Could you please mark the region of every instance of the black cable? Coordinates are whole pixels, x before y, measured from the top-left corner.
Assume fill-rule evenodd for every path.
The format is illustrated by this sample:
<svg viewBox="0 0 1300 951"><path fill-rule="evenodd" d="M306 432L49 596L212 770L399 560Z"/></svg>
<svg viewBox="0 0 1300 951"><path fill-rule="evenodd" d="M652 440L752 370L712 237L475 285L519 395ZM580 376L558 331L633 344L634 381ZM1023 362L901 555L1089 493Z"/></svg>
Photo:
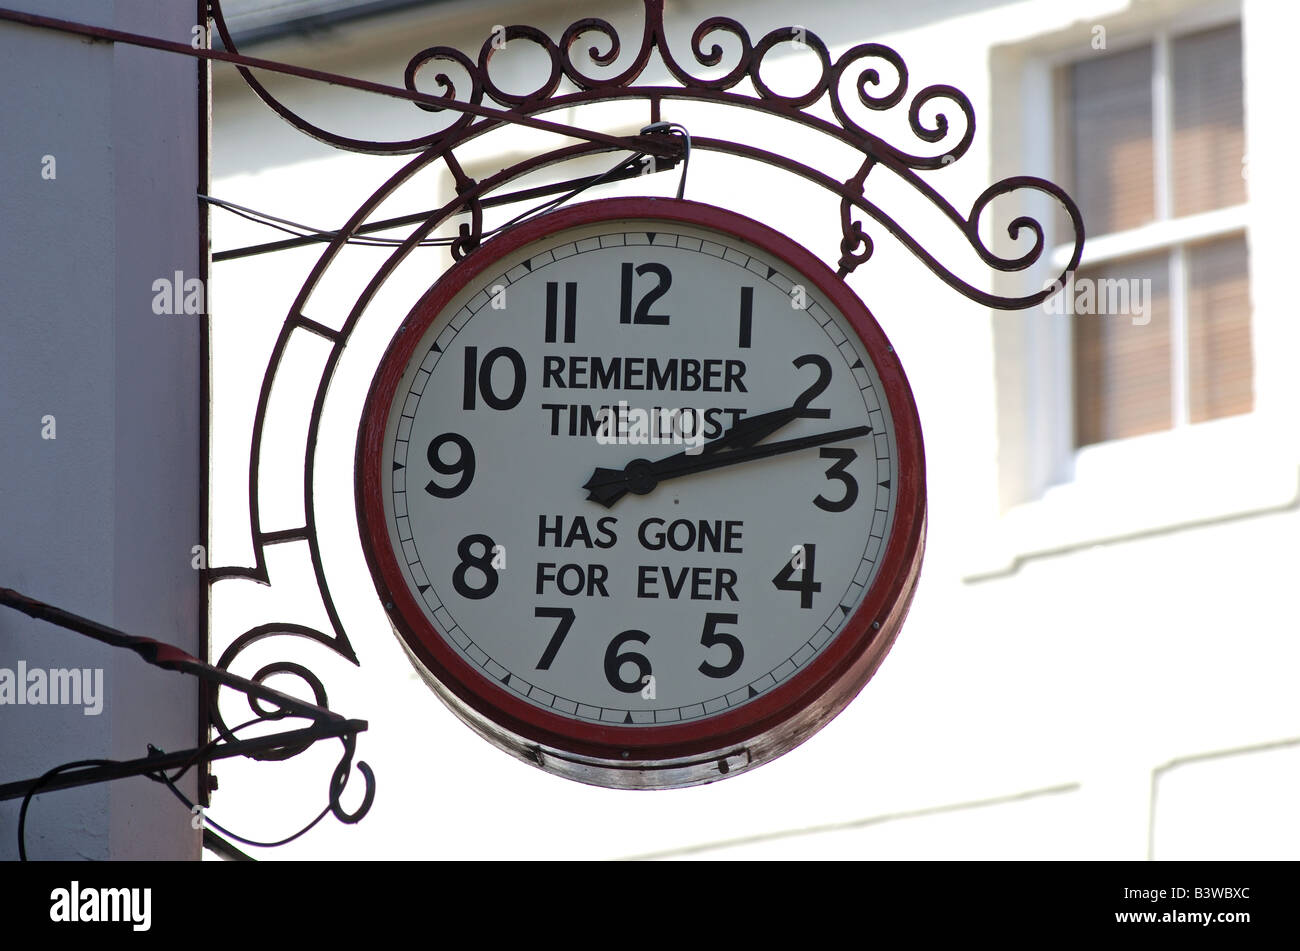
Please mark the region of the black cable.
<svg viewBox="0 0 1300 951"><path fill-rule="evenodd" d="M42 785L58 774L74 769L96 766L116 765L117 761L101 759L89 759L62 764L53 768L34 781L24 796L20 809L17 832L19 857L20 861L27 861L25 845L25 825L27 812L30 804Z"/></svg>

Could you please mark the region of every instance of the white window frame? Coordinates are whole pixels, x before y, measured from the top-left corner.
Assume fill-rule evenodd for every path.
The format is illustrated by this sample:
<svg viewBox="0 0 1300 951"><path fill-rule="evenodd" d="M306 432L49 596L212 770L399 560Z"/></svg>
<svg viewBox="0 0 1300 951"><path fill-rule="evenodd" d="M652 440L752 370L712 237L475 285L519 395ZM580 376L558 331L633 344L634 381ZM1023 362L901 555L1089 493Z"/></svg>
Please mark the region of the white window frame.
<svg viewBox="0 0 1300 951"><path fill-rule="evenodd" d="M1188 391L1185 246L1241 233L1250 245L1252 213L1250 187L1244 204L1176 218L1170 217L1171 50L1173 38L1244 20L1241 0L1214 0L1155 20L1148 11L1130 9L1096 20L1106 31L1106 54L1153 43L1153 119L1157 167L1155 220L1139 227L1086 239L1080 269L1144 253L1171 252L1171 330L1174 414L1171 429L1077 448L1074 443L1073 320L1090 318L1048 315L1042 307L1025 312L1010 353L998 353L997 360L1022 361L1018 445L998 454L1000 479L1008 482L988 536L974 541L964 574L970 579L1005 573L1029 558L1295 505L1298 497L1294 444L1269 437L1276 420L1260 409L1258 308L1252 309L1251 332L1255 344L1253 409L1245 414L1197 423L1188 421ZM1053 84L1058 69L1085 58L1090 26L1074 24L1070 29L1026 43L1017 55L1019 144L1005 158L1054 179L1061 137ZM1039 273L1042 288L1067 266L1073 247L1062 243L1055 217L1044 219L1045 205L1024 208L1043 221L1048 242L1056 241ZM1227 492L1209 459L1232 459L1232 487ZM1250 123L1250 88L1243 75L1246 123Z"/></svg>

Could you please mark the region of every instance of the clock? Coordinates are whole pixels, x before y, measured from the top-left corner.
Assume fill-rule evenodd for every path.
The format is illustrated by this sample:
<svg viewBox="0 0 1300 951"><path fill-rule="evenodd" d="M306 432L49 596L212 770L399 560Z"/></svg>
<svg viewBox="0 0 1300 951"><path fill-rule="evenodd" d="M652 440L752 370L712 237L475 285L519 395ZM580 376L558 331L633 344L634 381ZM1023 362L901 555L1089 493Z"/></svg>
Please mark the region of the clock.
<svg viewBox="0 0 1300 951"><path fill-rule="evenodd" d="M914 401L898 357L866 307L816 256L775 230L733 212L686 200L633 198L592 201L538 216L491 239L450 269L421 299L399 328L380 363L364 407L357 443L356 488L360 535L376 589L399 640L442 701L482 736L521 759L566 778L609 787L670 789L733 776L791 750L827 723L862 689L892 645L910 603L925 547L926 499L922 437Z"/></svg>

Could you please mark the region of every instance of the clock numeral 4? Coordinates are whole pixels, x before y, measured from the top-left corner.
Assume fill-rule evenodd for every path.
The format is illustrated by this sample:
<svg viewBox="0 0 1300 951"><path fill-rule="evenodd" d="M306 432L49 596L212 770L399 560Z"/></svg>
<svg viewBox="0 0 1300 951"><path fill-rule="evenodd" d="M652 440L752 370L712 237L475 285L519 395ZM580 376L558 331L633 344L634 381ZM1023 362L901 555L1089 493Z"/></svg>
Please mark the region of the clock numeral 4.
<svg viewBox="0 0 1300 951"><path fill-rule="evenodd" d="M856 451L849 448L824 448L820 450L820 457L838 460L825 471L825 478L838 480L844 484L844 494L841 499L832 501L819 494L813 501L815 505L825 511L834 513L846 511L855 503L859 495L858 482L845 470L857 457Z"/></svg>
<svg viewBox="0 0 1300 951"><path fill-rule="evenodd" d="M559 287L558 282L547 282L546 290L545 343L557 343L558 309ZM576 331L576 304L577 282L565 282L563 337L563 343L574 343Z"/></svg>
<svg viewBox="0 0 1300 951"><path fill-rule="evenodd" d="M621 299L620 324L642 324L665 325L669 323L669 314L650 314L650 309L670 288L672 281L670 269L665 265L657 263L648 263L636 266L631 263L623 263L621 270ZM633 297L634 269L637 276L642 276L648 273L655 275L658 279L657 286L644 294L633 310Z"/></svg>
<svg viewBox="0 0 1300 951"><path fill-rule="evenodd" d="M815 580L815 543L797 546L795 555L783 567L773 579L772 583L779 590L800 592L800 608L811 609L813 605L813 595L821 590L822 584ZM802 577L795 581L796 572Z"/></svg>
<svg viewBox="0 0 1300 951"><path fill-rule="evenodd" d="M463 597L472 600L480 600L488 597L494 593L499 583L499 574L493 562L497 547L492 538L486 534L476 533L465 536L458 544L457 551L460 561L452 575L452 582L454 590ZM484 579L480 586L472 586L469 582L469 573L472 568ZM482 555L475 555L472 549L479 545L482 549Z"/></svg>
<svg viewBox="0 0 1300 951"><path fill-rule="evenodd" d="M464 410L475 410L479 394L487 406L495 410L509 410L518 405L523 396L526 384L526 372L523 358L516 349L508 347L497 347L487 353L479 365L478 347L472 346L465 348L463 404ZM503 397L497 395L493 382L493 371L497 362L503 359L511 365L513 380L508 394Z"/></svg>
<svg viewBox="0 0 1300 951"><path fill-rule="evenodd" d="M457 433L444 433L430 441L426 454L428 463L435 472L444 475L459 475L460 477L455 484L447 487L441 486L435 480L430 480L425 487L426 492L440 498L454 498L464 493L472 482L475 472L475 456L472 446L466 437ZM441 448L449 443L455 445L458 451L458 456L454 461L444 462L440 456Z"/></svg>

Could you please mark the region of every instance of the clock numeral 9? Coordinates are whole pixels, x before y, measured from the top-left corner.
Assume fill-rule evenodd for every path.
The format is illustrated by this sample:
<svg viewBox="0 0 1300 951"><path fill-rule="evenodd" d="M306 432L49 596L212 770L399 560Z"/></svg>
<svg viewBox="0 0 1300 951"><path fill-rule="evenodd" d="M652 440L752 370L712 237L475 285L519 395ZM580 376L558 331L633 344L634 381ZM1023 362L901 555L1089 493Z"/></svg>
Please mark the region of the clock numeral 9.
<svg viewBox="0 0 1300 951"><path fill-rule="evenodd" d="M499 575L493 563L495 544L491 536L479 533L466 535L458 544L457 551L460 561L452 575L452 582L454 590L463 597L473 600L480 600L488 597L494 593L499 583ZM471 568L477 570L485 579L480 587L472 587L468 580L468 573ZM472 551L474 546L481 546L483 550L482 555L474 555Z"/></svg>
<svg viewBox="0 0 1300 951"><path fill-rule="evenodd" d="M465 349L463 404L465 410L476 409L477 396L481 394L484 404L495 410L509 410L518 405L522 398L526 384L526 372L523 358L517 350L509 347L497 347L486 354L480 367L478 360L478 347L472 346ZM512 365L513 381L509 393L504 397L498 396L493 386L493 370L499 359L505 359Z"/></svg>
<svg viewBox="0 0 1300 951"><path fill-rule="evenodd" d="M429 465L437 473L445 475L461 475L456 483L448 487L440 486L435 480L430 480L425 487L426 492L440 498L453 498L462 494L472 482L475 472L475 455L472 447L466 437L457 433L444 433L431 440L426 454ZM444 462L440 457L441 448L448 443L454 444L458 450L458 456L453 462Z"/></svg>
<svg viewBox="0 0 1300 951"><path fill-rule="evenodd" d="M621 301L620 324L643 324L668 325L670 318L668 314L650 314L649 310L670 288L672 281L670 269L665 265L657 263L647 263L635 267L635 274L639 276L652 272L658 279L657 286L644 295L637 304L634 313L632 303L633 298L634 268L633 263L623 263L621 270Z"/></svg>
<svg viewBox="0 0 1300 951"><path fill-rule="evenodd" d="M822 584L815 580L815 544L798 545L800 552L787 562L773 579L772 583L779 590L800 592L800 607L805 610L813 607L813 594L821 590ZM801 577L798 581L794 580L795 571L800 571ZM796 568L798 562L802 563Z"/></svg>

